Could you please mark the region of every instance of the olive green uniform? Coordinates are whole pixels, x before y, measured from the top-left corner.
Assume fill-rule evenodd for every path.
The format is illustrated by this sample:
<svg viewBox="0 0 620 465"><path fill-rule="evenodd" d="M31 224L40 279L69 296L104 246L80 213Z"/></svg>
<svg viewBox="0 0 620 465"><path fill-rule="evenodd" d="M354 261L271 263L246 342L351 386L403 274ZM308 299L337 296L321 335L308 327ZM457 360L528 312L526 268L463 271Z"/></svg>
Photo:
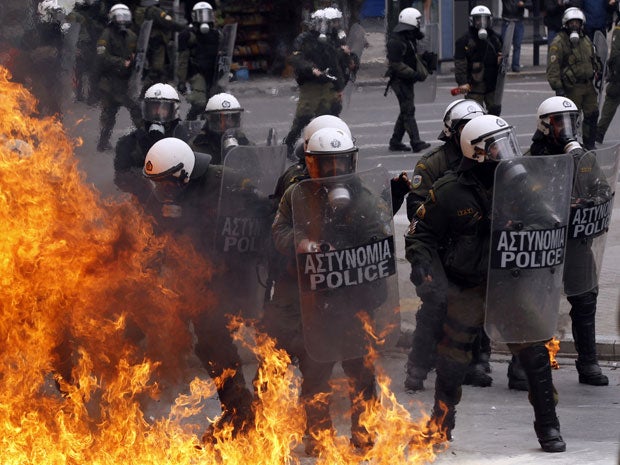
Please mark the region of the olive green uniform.
<svg viewBox="0 0 620 465"><path fill-rule="evenodd" d="M547 79L552 89L559 95L563 95L572 100L583 114L583 141L585 149L593 149L596 136L598 115L599 115L597 96L593 81L596 74L601 72L601 67L595 53L594 47L590 39L579 31L579 41L576 46L570 42L569 35L566 29L562 29L556 36L549 47L547 69Z"/></svg>
<svg viewBox="0 0 620 465"><path fill-rule="evenodd" d="M132 70L133 59L136 51L137 37L131 30L120 31L113 23L105 29L97 42L97 53L101 74L99 82L99 88L101 96L100 136L98 144L98 150L109 148L110 137L115 123L117 111L123 106L129 110L132 121L136 128L141 127L142 123L141 111L137 103L128 96L128 83ZM125 65L129 61L129 66Z"/></svg>
<svg viewBox="0 0 620 465"><path fill-rule="evenodd" d="M490 163L475 164L471 169L457 172L449 172L435 183L423 205L418 209L406 235L406 258L412 265L412 280L416 285L421 269L426 275L430 272L434 254L442 247L441 259L448 280L447 289L447 311L443 329L443 337L437 348L434 418L449 437L455 425L455 406L460 402L463 382L472 356L472 345L484 321L484 314L488 266L490 254L492 198L492 173ZM534 408L536 418L535 427L539 439L551 435L550 431L559 431L559 422L555 413L555 399L548 353L543 341L524 344L509 344L510 350L519 357L527 374L530 387L530 400Z"/></svg>

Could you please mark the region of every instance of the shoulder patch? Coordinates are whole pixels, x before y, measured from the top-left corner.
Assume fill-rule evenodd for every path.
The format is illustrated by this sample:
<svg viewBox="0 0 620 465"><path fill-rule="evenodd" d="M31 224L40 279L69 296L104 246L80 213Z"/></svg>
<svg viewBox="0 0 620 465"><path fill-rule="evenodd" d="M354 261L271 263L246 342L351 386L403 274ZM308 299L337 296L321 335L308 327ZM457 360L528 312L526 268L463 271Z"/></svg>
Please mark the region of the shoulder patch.
<svg viewBox="0 0 620 465"><path fill-rule="evenodd" d="M551 55L550 58L549 57L551 63L553 63L557 61L557 56L555 55Z"/></svg>
<svg viewBox="0 0 620 465"><path fill-rule="evenodd" d="M414 175L411 182L412 182L412 186L414 189L419 187L420 186L422 182L422 178L421 175Z"/></svg>
<svg viewBox="0 0 620 465"><path fill-rule="evenodd" d="M419 161L416 166L416 168L419 168L421 170L425 170L427 169L425 164L421 161Z"/></svg>

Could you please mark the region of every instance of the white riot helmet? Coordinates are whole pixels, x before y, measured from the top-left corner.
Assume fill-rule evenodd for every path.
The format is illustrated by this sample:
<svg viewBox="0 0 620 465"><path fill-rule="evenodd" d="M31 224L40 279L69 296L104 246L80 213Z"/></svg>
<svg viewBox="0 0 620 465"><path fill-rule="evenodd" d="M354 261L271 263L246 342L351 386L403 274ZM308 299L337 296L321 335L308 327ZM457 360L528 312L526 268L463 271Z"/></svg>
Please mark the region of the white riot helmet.
<svg viewBox="0 0 620 465"><path fill-rule="evenodd" d="M337 8L333 7L328 7L323 10L323 16L326 23L326 28L328 33L336 33L339 40L344 41L346 38L346 34L342 28L342 20L343 16L341 11Z"/></svg>
<svg viewBox="0 0 620 465"><path fill-rule="evenodd" d="M64 16L64 12L63 8L59 5L58 0L43 0L38 4L37 9L38 17L41 22L46 23L59 22Z"/></svg>
<svg viewBox="0 0 620 465"><path fill-rule="evenodd" d="M545 135L549 137L558 145L564 147L568 144L577 140L577 124L579 116L579 110L573 101L565 97L559 96L553 96L543 101L539 106L537 112L537 116L538 120L537 129Z"/></svg>
<svg viewBox="0 0 620 465"><path fill-rule="evenodd" d="M571 7L566 9L562 17L562 26L567 28L567 23L572 20L577 20L581 21L581 26L585 25L586 20L585 16L582 10L576 7Z"/></svg>
<svg viewBox="0 0 620 465"><path fill-rule="evenodd" d="M327 128L333 128L342 130L351 140L354 140L347 124L340 118L335 115L321 115L314 118L306 125L303 131L303 136L304 146L307 144L311 136L320 129Z"/></svg>
<svg viewBox="0 0 620 465"><path fill-rule="evenodd" d="M123 27L126 27L130 25L132 21L132 15L130 10L126 4L119 3L112 6L109 11L108 18L110 22Z"/></svg>
<svg viewBox="0 0 620 465"><path fill-rule="evenodd" d="M482 106L474 100L468 99L458 99L458 100L451 102L447 107L444 113L443 120L444 127L438 138L439 140L446 141L458 134L458 129L475 117L481 116L486 114L486 112Z"/></svg>
<svg viewBox="0 0 620 465"><path fill-rule="evenodd" d="M342 130L334 128L323 128L315 132L308 141L305 153L306 164L310 178L318 178L335 176L354 173L356 169L358 148L354 144L351 138Z"/></svg>
<svg viewBox="0 0 620 465"><path fill-rule="evenodd" d="M180 119L179 113L180 101L178 93L171 85L162 83L156 83L150 87L145 91L144 98L142 102L142 116L145 121L150 122L167 123L175 120Z"/></svg>
<svg viewBox="0 0 620 465"><path fill-rule="evenodd" d="M143 175L157 184L162 183L169 183L177 186L188 184L196 162L195 156L193 151L187 143L180 139L170 137L162 139L154 144L147 153L144 164Z"/></svg>
<svg viewBox="0 0 620 465"><path fill-rule="evenodd" d="M487 7L482 5L478 5L473 8L470 12L469 21L470 26L478 31L478 37L483 40L487 39L488 34L487 30L491 27L492 23L492 16L491 12Z"/></svg>
<svg viewBox="0 0 620 465"><path fill-rule="evenodd" d="M419 10L409 7L404 9L399 13L398 22L392 31L397 32L408 30L419 29L420 27L420 19L422 15Z"/></svg>
<svg viewBox="0 0 620 465"><path fill-rule="evenodd" d="M215 22L215 18L213 9L211 5L207 2L203 1L196 3L192 9L191 16L193 23L200 24L199 28L201 33L206 34L213 26Z"/></svg>
<svg viewBox="0 0 620 465"><path fill-rule="evenodd" d="M512 126L500 117L493 115L482 115L471 120L464 127L461 133L460 139L461 149L464 157L480 163L487 162L497 162L501 160L511 159L522 155Z"/></svg>
<svg viewBox="0 0 620 465"><path fill-rule="evenodd" d="M239 129L241 126L241 114L244 110L240 105L238 101L233 95L226 93L220 93L211 97L208 101L205 110L205 117L210 130L219 133L223 133L229 129Z"/></svg>

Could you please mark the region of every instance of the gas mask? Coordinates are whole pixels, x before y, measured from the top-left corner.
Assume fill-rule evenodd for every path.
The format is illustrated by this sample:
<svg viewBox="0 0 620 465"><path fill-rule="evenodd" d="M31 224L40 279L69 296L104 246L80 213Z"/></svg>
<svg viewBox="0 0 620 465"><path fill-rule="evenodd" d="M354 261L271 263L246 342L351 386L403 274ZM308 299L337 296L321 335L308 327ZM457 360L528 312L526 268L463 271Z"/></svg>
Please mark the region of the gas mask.
<svg viewBox="0 0 620 465"><path fill-rule="evenodd" d="M578 44L580 37L578 32L576 31L571 31L569 37L571 44L576 45Z"/></svg>
<svg viewBox="0 0 620 465"><path fill-rule="evenodd" d="M346 186L339 184L331 186L328 190L328 202L331 208L334 210L340 209L346 207L350 203L351 199L351 194L349 190Z"/></svg>
<svg viewBox="0 0 620 465"><path fill-rule="evenodd" d="M205 34L206 34L210 31L210 27L208 23L201 23L199 27L200 33Z"/></svg>
<svg viewBox="0 0 620 465"><path fill-rule="evenodd" d="M148 132L151 137L160 138L165 134L165 129L163 124L158 122L154 122L149 125Z"/></svg>
<svg viewBox="0 0 620 465"><path fill-rule="evenodd" d="M486 40L488 36L488 32L487 31L485 28L480 28L478 31L478 38L481 40Z"/></svg>
<svg viewBox="0 0 620 465"><path fill-rule="evenodd" d="M478 17L475 17L474 22L475 27L477 30L478 39L482 40L487 40L488 34L487 28L490 24L490 19L487 15L483 15Z"/></svg>
<svg viewBox="0 0 620 465"><path fill-rule="evenodd" d="M239 143L234 133L231 133L226 135L223 139L222 144L222 150L225 152L235 147L239 146Z"/></svg>

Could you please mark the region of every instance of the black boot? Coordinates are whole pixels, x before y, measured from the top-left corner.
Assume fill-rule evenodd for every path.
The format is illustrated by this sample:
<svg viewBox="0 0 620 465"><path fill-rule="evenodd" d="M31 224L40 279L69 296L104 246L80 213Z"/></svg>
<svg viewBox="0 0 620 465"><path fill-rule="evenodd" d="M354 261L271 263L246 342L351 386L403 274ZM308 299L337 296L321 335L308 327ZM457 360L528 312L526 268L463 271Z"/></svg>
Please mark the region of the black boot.
<svg viewBox="0 0 620 465"><path fill-rule="evenodd" d="M608 377L603 374L598 363L596 347L595 324L596 300L596 292L592 291L576 296L571 296L568 299L572 306L570 313L572 320L572 330L575 348L578 355L576 363L580 383L598 386L604 386L609 384Z"/></svg>
<svg viewBox="0 0 620 465"><path fill-rule="evenodd" d="M404 382L405 390L413 392L424 390L424 381L427 377L428 370L423 369L411 366L408 366L406 370L406 377Z"/></svg>
<svg viewBox="0 0 620 465"><path fill-rule="evenodd" d="M513 390L528 391L528 386L527 377L525 372L517 356L513 355L508 367L507 373L508 381L508 387Z"/></svg>
<svg viewBox="0 0 620 465"><path fill-rule="evenodd" d="M446 440L452 441L452 431L455 426L455 417L456 411L455 407L460 401L462 393L461 385L467 370L467 365L458 362L439 355L437 359L437 377L435 385L435 400L429 423L437 425L438 429L445 435Z"/></svg>
<svg viewBox="0 0 620 465"><path fill-rule="evenodd" d="M392 151L399 151L406 152L411 151L411 148L405 144L400 141L390 139L389 146L389 150Z"/></svg>
<svg viewBox="0 0 620 465"><path fill-rule="evenodd" d="M492 378L487 373L486 366L481 361L481 353L490 353L490 342L482 329L473 343L472 348L472 360L468 368L463 381L463 385L471 385L477 387L488 387L492 385ZM485 346L489 345L488 349L482 347Z"/></svg>
<svg viewBox="0 0 620 465"><path fill-rule="evenodd" d="M247 389L243 375L239 372L231 378L225 381L224 385L217 389L222 409L222 414L217 421L208 427L202 438L203 443L209 442L213 443L217 442L216 433L227 427L232 426L232 436L235 437L241 433L246 433L253 427L254 421L254 413L252 405L252 393Z"/></svg>
<svg viewBox="0 0 620 465"><path fill-rule="evenodd" d="M425 142L425 141L418 140L416 141L412 141L411 144L411 148L414 153L427 149L431 146L430 143Z"/></svg>
<svg viewBox="0 0 620 465"><path fill-rule="evenodd" d="M556 402L548 350L544 345L534 345L521 350L518 355L528 380L529 388L529 399L534 409L535 417L534 428L542 449L546 452L562 452L566 450L566 445L561 436L559 421L556 415L555 406Z"/></svg>

